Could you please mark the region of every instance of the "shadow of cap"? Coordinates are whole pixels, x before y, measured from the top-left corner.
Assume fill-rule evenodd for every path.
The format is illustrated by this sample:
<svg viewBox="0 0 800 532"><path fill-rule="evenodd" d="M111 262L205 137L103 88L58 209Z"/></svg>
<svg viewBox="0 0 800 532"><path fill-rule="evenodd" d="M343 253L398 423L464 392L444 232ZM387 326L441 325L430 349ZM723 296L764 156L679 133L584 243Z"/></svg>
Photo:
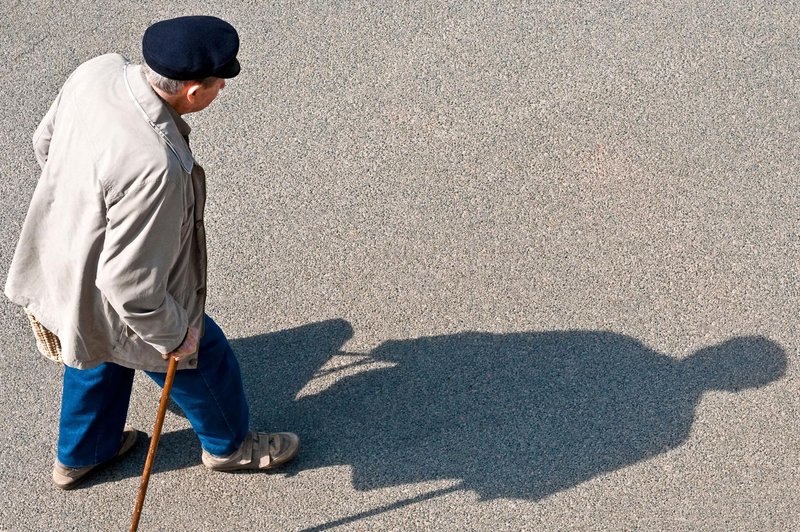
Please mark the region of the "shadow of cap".
<svg viewBox="0 0 800 532"><path fill-rule="evenodd" d="M774 382L785 375L788 363L785 351L776 343L762 336L746 336L731 339L721 343L698 351L682 362L691 380L700 384L705 388L722 390L734 392L750 388L758 388Z"/></svg>

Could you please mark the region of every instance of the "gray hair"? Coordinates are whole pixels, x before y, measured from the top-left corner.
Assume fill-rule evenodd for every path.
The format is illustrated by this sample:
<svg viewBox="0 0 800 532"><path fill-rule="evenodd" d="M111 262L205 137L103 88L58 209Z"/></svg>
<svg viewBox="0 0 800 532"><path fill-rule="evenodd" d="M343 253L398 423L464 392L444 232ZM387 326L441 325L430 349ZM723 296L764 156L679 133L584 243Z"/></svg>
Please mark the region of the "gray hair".
<svg viewBox="0 0 800 532"><path fill-rule="evenodd" d="M190 81L176 80L164 76L154 71L145 63L142 66L143 73L150 84L167 94L172 95L178 94Z"/></svg>
<svg viewBox="0 0 800 532"><path fill-rule="evenodd" d="M145 76L149 83L167 94L172 95L180 93L187 84L199 82L205 86L210 85L214 78L208 77L197 80L175 80L161 75L153 70L144 62L142 69Z"/></svg>

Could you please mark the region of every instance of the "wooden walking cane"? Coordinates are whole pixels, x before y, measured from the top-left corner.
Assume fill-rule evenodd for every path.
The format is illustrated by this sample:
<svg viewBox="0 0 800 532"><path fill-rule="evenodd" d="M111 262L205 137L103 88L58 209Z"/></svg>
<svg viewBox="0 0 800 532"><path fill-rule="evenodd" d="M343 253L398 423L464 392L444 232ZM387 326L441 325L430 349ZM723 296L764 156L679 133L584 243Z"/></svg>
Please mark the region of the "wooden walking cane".
<svg viewBox="0 0 800 532"><path fill-rule="evenodd" d="M130 532L135 532L137 529L145 497L151 471L163 424L178 361L174 356L170 356L169 363L160 401L159 408L142 477L135 508L132 517Z"/></svg>

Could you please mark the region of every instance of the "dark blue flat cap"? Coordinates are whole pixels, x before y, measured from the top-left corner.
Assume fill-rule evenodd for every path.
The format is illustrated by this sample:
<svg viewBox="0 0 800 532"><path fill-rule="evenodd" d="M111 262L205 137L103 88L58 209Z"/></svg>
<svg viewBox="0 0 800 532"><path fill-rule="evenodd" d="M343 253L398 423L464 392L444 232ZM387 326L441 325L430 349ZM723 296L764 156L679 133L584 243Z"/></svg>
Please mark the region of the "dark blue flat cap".
<svg viewBox="0 0 800 532"><path fill-rule="evenodd" d="M233 26L221 19L209 16L187 16L157 22L146 30L143 37L143 55L147 64L152 70L165 77L177 80L197 80L208 77L233 78L240 72L240 65L236 57L239 47L239 37Z"/></svg>

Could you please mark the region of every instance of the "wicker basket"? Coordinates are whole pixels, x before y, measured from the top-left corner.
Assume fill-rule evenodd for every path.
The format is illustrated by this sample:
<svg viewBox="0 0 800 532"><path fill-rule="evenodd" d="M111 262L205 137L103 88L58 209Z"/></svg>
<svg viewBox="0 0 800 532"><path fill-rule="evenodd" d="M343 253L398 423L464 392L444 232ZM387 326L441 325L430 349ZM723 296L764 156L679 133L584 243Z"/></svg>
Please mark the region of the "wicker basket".
<svg viewBox="0 0 800 532"><path fill-rule="evenodd" d="M63 363L61 356L61 345L58 337L40 323L31 313L25 310L31 324L36 342L38 351L48 359L57 363Z"/></svg>

